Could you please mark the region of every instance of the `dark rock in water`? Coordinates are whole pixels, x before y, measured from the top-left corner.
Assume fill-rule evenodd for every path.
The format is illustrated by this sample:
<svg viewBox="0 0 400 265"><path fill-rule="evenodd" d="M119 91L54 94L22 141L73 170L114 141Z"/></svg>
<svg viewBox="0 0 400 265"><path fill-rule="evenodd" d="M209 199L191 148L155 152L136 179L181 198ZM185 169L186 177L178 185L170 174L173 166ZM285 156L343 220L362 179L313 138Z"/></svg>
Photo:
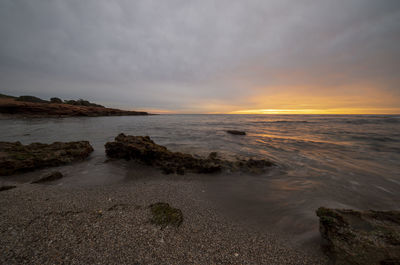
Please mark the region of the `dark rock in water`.
<svg viewBox="0 0 400 265"><path fill-rule="evenodd" d="M109 142L105 144L107 157L116 158L133 159L159 168L166 174L170 174L175 173L184 174L185 171L190 171L200 173L213 173L221 170L221 165L215 163L215 160L209 159L196 158L189 154L185 154L178 152L171 152L165 147L155 143L147 136L125 136L124 134L120 134L115 138L115 142Z"/></svg>
<svg viewBox="0 0 400 265"><path fill-rule="evenodd" d="M63 178L63 174L61 172L57 171L55 171L43 177L38 180L32 182L32 184L36 184L41 183L54 181L59 179Z"/></svg>
<svg viewBox="0 0 400 265"><path fill-rule="evenodd" d="M92 146L86 141L81 141L77 142L57 142L50 144L34 143L27 145L23 145L19 142L12 143L8 142L0 142L0 175L10 175L46 167L57 166L81 160L89 156L89 155L93 150Z"/></svg>
<svg viewBox="0 0 400 265"><path fill-rule="evenodd" d="M154 204L150 205L150 209L152 214L152 218L150 220L151 223L165 227L169 225L177 227L180 226L183 221L183 215L181 210L176 208L171 207L168 203L159 202Z"/></svg>
<svg viewBox="0 0 400 265"><path fill-rule="evenodd" d="M321 235L327 242L326 253L333 258L336 264L355 264L359 265L364 264L372 265L395 264L400 264L400 211L366 211L362 212L351 210L330 209L321 207L316 212L320 219L320 231Z"/></svg>
<svg viewBox="0 0 400 265"><path fill-rule="evenodd" d="M178 152L171 152L165 147L155 143L147 136L128 136L121 134L116 137L114 142L109 142L105 145L107 157L116 158L122 158L127 160L132 159L161 169L166 174L173 174L171 173L183 174L187 171L198 173L213 173L221 171L222 169L239 170L244 170L252 172L262 171L265 168L273 165L270 161L262 160L242 160L234 162L220 159L217 157L217 153L214 152L210 154L208 158L196 158L191 155Z"/></svg>
<svg viewBox="0 0 400 265"><path fill-rule="evenodd" d="M246 132L242 131L234 130L227 130L226 132L233 135L246 135Z"/></svg>
<svg viewBox="0 0 400 265"><path fill-rule="evenodd" d="M3 191L4 191L16 188L16 186L0 186L0 192Z"/></svg>

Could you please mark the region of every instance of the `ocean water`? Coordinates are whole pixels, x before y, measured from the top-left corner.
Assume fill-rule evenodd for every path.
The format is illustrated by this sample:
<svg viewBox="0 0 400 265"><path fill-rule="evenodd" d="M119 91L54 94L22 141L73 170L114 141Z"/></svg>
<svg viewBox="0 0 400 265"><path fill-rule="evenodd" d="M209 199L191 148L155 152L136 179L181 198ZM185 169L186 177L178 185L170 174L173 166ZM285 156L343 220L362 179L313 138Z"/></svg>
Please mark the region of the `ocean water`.
<svg viewBox="0 0 400 265"><path fill-rule="evenodd" d="M202 155L215 151L227 159L249 157L270 159L278 165L261 175L254 175L227 172L209 176L198 176L205 185L205 198L213 201L228 215L258 227L269 227L297 235L299 239L315 237L318 227L318 220L315 215L315 211L319 206L357 209L400 210L400 116L367 115L169 115L157 115L153 116L143 116L43 119L0 119L0 141L19 141L23 143L86 140L90 141L95 150L88 161L59 168L68 176L59 185L108 185L114 182L128 181L136 170L130 162L105 163L104 144L112 139L121 132L132 135L149 135L156 143L167 146L170 150ZM225 133L230 129L247 131L247 136L236 136Z"/></svg>

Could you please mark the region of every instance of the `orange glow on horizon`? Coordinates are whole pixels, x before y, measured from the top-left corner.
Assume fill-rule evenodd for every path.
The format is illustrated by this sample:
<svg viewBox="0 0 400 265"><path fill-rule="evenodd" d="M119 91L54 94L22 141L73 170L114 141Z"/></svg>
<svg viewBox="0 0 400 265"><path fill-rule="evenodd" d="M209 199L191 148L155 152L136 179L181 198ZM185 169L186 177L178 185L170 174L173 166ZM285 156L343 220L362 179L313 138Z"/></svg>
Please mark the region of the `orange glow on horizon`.
<svg viewBox="0 0 400 265"><path fill-rule="evenodd" d="M327 88L322 90L317 87L294 86L288 87L272 87L260 88L254 89L258 92L248 99L251 103L251 107L237 108L229 112L231 114L400 114L400 99L398 94L393 93L372 85L362 84L355 84L347 86L332 88Z"/></svg>
<svg viewBox="0 0 400 265"><path fill-rule="evenodd" d="M363 84L359 84L350 86L320 89L319 86L312 87L300 86L291 86L265 87L249 89L247 94L239 101L228 102L224 100L220 99L194 100L190 102L189 106L178 110L170 109L145 109L145 111L155 114L315 114L332 114L348 115L355 114L400 114L400 95L392 91L389 91L376 86Z"/></svg>
<svg viewBox="0 0 400 265"><path fill-rule="evenodd" d="M358 114L400 114L400 109L394 109L396 108L392 109L261 109L241 110L229 112L228 114L347 114L345 115Z"/></svg>

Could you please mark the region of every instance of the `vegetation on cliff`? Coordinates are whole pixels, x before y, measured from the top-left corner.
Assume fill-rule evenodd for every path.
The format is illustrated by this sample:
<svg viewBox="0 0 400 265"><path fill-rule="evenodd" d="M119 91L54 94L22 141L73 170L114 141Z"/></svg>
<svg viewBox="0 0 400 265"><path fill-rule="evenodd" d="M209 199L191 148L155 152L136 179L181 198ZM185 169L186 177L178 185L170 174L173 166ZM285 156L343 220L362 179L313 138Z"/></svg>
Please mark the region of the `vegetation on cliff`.
<svg viewBox="0 0 400 265"><path fill-rule="evenodd" d="M69 100L63 101L59 98L53 97L48 101L32 96L21 96L17 98L10 96L0 94L0 113L11 115L17 115L25 117L58 117L81 116L113 116L144 115L148 115L148 112L134 111L129 111L110 108L81 99L77 100Z"/></svg>

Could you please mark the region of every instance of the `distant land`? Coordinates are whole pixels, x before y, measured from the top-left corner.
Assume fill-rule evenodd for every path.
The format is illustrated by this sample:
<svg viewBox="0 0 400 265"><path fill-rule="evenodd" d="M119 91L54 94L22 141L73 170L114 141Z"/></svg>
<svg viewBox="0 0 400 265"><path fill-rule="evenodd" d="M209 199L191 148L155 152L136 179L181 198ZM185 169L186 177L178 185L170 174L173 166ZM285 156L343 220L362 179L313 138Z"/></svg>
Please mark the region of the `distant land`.
<svg viewBox="0 0 400 265"><path fill-rule="evenodd" d="M149 115L149 113L140 111L130 111L104 107L104 106L81 99L77 100L63 100L56 97L46 100L33 96L23 96L17 97L1 94L0 95L0 114L21 117L62 117L85 116L95 117L98 116L118 116L141 115Z"/></svg>

